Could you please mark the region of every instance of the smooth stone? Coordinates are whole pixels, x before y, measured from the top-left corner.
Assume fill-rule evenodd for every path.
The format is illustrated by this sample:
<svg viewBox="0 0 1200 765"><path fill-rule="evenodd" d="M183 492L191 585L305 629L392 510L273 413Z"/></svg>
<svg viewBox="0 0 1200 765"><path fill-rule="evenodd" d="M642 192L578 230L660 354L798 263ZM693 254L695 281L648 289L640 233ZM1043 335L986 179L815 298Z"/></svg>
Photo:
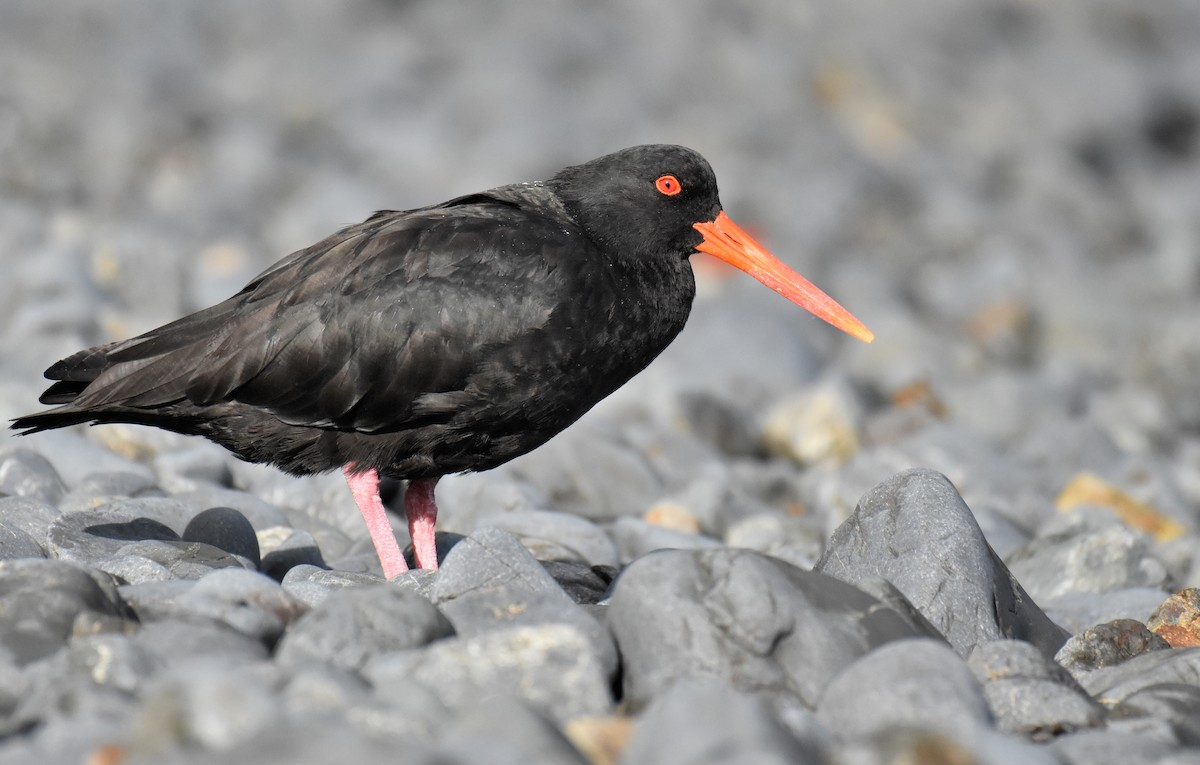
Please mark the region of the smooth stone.
<svg viewBox="0 0 1200 765"><path fill-rule="evenodd" d="M914 727L955 737L974 728L992 726L993 720L983 690L963 660L947 644L929 639L895 640L870 652L845 668L832 679L816 706L817 719L835 735L844 740L868 738L898 726Z"/></svg>
<svg viewBox="0 0 1200 765"><path fill-rule="evenodd" d="M1200 687L1200 647L1150 651L1131 658L1118 665L1100 668L1079 677L1079 682L1090 695L1101 703L1110 706L1116 705L1134 693L1153 686L1168 684L1179 684Z"/></svg>
<svg viewBox="0 0 1200 765"><path fill-rule="evenodd" d="M227 568L212 571L197 580L195 586L184 591L175 602L183 612L207 617L226 624L244 634L259 640L268 646L274 645L286 628L297 620L308 610L307 606L289 594L274 580L262 574L242 569Z"/></svg>
<svg viewBox="0 0 1200 765"><path fill-rule="evenodd" d="M697 675L719 678L742 691L782 697L782 703L793 697L810 706L816 703L829 681L843 668L873 648L897 639L930 634L875 598L839 580L795 567L752 551L723 549L707 551L664 550L642 557L627 567L615 581L608 605L608 622L622 655L624 700L637 710L681 677Z"/></svg>
<svg viewBox="0 0 1200 765"><path fill-rule="evenodd" d="M977 645L968 660L968 666L982 685L984 696L1000 730L1030 738L1035 741L1047 741L1056 736L1084 729L1100 727L1105 720L1105 710L1088 696L1065 669L1044 656L1033 646L1025 642L1004 640Z"/></svg>
<svg viewBox="0 0 1200 765"><path fill-rule="evenodd" d="M613 705L607 672L599 662L588 637L574 626L563 624L545 624L498 629L472 637L454 637L437 641L421 649L382 654L369 661L362 671L381 697L404 696L412 684L425 688L450 710L458 710L488 696L502 694L516 696L561 726L574 717L608 715Z"/></svg>
<svg viewBox="0 0 1200 765"><path fill-rule="evenodd" d="M768 453L785 457L803 466L824 465L836 466L843 464L859 450L863 415L863 403L845 378L831 376L795 390L778 399L764 416L762 438Z"/></svg>
<svg viewBox="0 0 1200 765"><path fill-rule="evenodd" d="M721 752L720 763L758 765L825 762L823 742L799 741L775 717L769 705L717 679L683 677L657 696L637 718L627 746L621 756L621 765L655 765L668 762L680 765L700 765L713 762L716 754Z"/></svg>
<svg viewBox="0 0 1200 765"><path fill-rule="evenodd" d="M619 554L611 538L592 521L562 513L539 510L519 510L510 512L489 514L480 525L502 529L514 535L539 561L555 560L577 561L595 565L615 566L619 564Z"/></svg>
<svg viewBox="0 0 1200 765"><path fill-rule="evenodd" d="M225 507L235 509L248 519L254 529L259 530L282 525L288 525L286 514L279 507L252 494L240 490L208 485L204 485L190 491L177 494L178 499L200 508Z"/></svg>
<svg viewBox="0 0 1200 765"><path fill-rule="evenodd" d="M1117 665L1146 652L1169 649L1170 645L1140 622L1132 619L1119 619L1089 628L1071 637L1055 656L1055 661L1072 673L1078 679L1082 674L1102 668Z"/></svg>
<svg viewBox="0 0 1200 765"><path fill-rule="evenodd" d="M25 532L42 546L47 542L51 525L61 512L51 504L26 497L0 497L0 518L6 523Z"/></svg>
<svg viewBox="0 0 1200 765"><path fill-rule="evenodd" d="M164 657L155 653L129 635L108 633L73 638L69 646L69 656L71 664L74 668L85 673L94 683L133 695L142 691L149 679L158 673L166 664Z"/></svg>
<svg viewBox="0 0 1200 765"><path fill-rule="evenodd" d="M545 570L574 602L581 605L594 605L600 602L607 594L610 586L616 575L616 569L608 566L590 566L583 563L568 561L543 561L539 561Z"/></svg>
<svg viewBox="0 0 1200 765"><path fill-rule="evenodd" d="M52 464L41 454L28 448L9 446L0 449L0 496L22 497L43 502L50 505L58 505L67 490L65 484Z"/></svg>
<svg viewBox="0 0 1200 765"><path fill-rule="evenodd" d="M1144 623L1169 594L1158 588L1139 587L1102 593L1073 593L1049 600L1043 604L1046 612L1055 622L1075 634L1094 625L1122 620L1132 620Z"/></svg>
<svg viewBox="0 0 1200 765"><path fill-rule="evenodd" d="M293 568L300 566L328 567L314 538L308 532L295 530L285 527L272 527L258 533L255 546L261 545L261 560L260 567L264 573L279 581L283 581Z"/></svg>
<svg viewBox="0 0 1200 765"><path fill-rule="evenodd" d="M65 513L93 510L122 500L165 497L165 493L156 483L154 477L138 472L106 472L89 474L74 485L58 504L60 510Z"/></svg>
<svg viewBox="0 0 1200 765"><path fill-rule="evenodd" d="M1137 732L1139 726L1147 723L1154 725L1165 723L1169 728L1171 737L1182 746L1195 748L1200 746L1200 685L1164 684L1147 687L1131 694L1114 707L1109 715L1109 729L1122 729L1127 725L1131 732Z"/></svg>
<svg viewBox="0 0 1200 765"><path fill-rule="evenodd" d="M119 587L119 593L141 622L146 623L181 616L182 610L178 605L178 599L195 586L196 581L173 578L167 573L169 578L161 580L150 580L130 583Z"/></svg>
<svg viewBox="0 0 1200 765"><path fill-rule="evenodd" d="M25 558L46 558L46 552L34 538L16 525L7 522L0 513L0 560L7 560Z"/></svg>
<svg viewBox="0 0 1200 765"><path fill-rule="evenodd" d="M466 537L456 533L438 530L435 534L435 555L440 567L452 548ZM409 570L416 570L417 566L415 555L415 549L411 542L404 547L403 551ZM378 556L372 545L370 552L372 563L372 570L378 569L382 574L382 567L378 560Z"/></svg>
<svg viewBox="0 0 1200 765"><path fill-rule="evenodd" d="M128 618L131 614L112 583L78 566L61 560L29 559L0 561L0 649L20 666L54 654L67 645L80 614L92 612L121 619Z"/></svg>
<svg viewBox="0 0 1200 765"><path fill-rule="evenodd" d="M446 477L437 485L437 500L439 508L438 525L440 529L467 535L493 517L529 511L540 512L548 510L548 502L541 492L526 480L513 476L506 465L497 469L479 473L466 473Z"/></svg>
<svg viewBox="0 0 1200 765"><path fill-rule="evenodd" d="M1134 588L1161 588L1167 577L1165 567L1153 557L1149 541L1145 535L1112 519L1107 522L1086 519L1055 518L1058 523L1048 528L1044 527L1032 541L1009 559L1009 566L1015 576L1024 582L1031 597L1048 604L1057 598L1082 593L1105 593ZM1148 613L1135 618L1146 620Z"/></svg>
<svg viewBox="0 0 1200 765"><path fill-rule="evenodd" d="M231 568L240 569L253 567L250 562L235 557L215 547L202 543L171 540L147 540L128 543L117 550L111 558L94 562L95 567L105 570L107 564L114 560L119 561L132 557L145 558L160 564L175 577L182 579L199 579L215 569Z"/></svg>
<svg viewBox="0 0 1200 765"><path fill-rule="evenodd" d="M967 656L976 644L1006 638L1021 639L1036 645L1046 656L1052 656L1068 638L1067 632L1053 623L1033 602L986 541L969 508L946 477L932 470L916 469L898 473L865 494L851 517L834 532L824 554L814 569L854 584L865 578L882 578L892 583L944 635L960 656Z"/></svg>
<svg viewBox="0 0 1200 765"><path fill-rule="evenodd" d="M50 529L48 543L51 552L61 560L76 561L86 564L107 559L117 554L132 540L165 540L176 541L180 538L169 526L155 519L116 509L109 507L99 509L65 513L56 518Z"/></svg>
<svg viewBox="0 0 1200 765"><path fill-rule="evenodd" d="M716 549L722 546L718 540L699 534L680 531L652 524L640 518L624 517L616 520L611 529L612 536L620 552L622 561L630 562L656 550L669 549L684 549L697 550Z"/></svg>
<svg viewBox="0 0 1200 765"><path fill-rule="evenodd" d="M438 736L434 751L441 761L460 763L484 763L494 765L590 765L588 761L551 722L525 704L520 698L499 695L481 700L454 715Z"/></svg>
<svg viewBox="0 0 1200 765"><path fill-rule="evenodd" d="M324 662L342 669L358 671L375 655L419 647L454 634L450 621L426 599L395 586L383 584L345 589L333 594L294 622L282 637L276 649L276 660L281 666L294 667L311 661Z"/></svg>
<svg viewBox="0 0 1200 765"><path fill-rule="evenodd" d="M211 660L228 667L257 664L269 658L268 651L260 641L215 620L199 617L187 619L166 619L145 623L133 638L170 666Z"/></svg>
<svg viewBox="0 0 1200 765"><path fill-rule="evenodd" d="M74 665L67 653L63 652L50 659L38 662L26 668L26 693L4 724L15 732L37 731L39 735L59 738L68 733L74 738L82 731L88 731L94 725L108 726L126 724L133 713L137 702L128 692L94 682L86 668Z"/></svg>
<svg viewBox="0 0 1200 765"><path fill-rule="evenodd" d="M230 467L230 455L214 444L197 443L189 448L157 453L151 461L160 485L169 492L176 494L197 490L205 486L231 488L233 483L233 472Z"/></svg>
<svg viewBox="0 0 1200 765"><path fill-rule="evenodd" d="M433 602L452 623L457 634L468 638L499 629L556 623L573 626L588 637L597 660L608 676L616 672L618 660L615 644L607 628L571 599L538 561L508 532L494 528L482 528L454 547L439 570L430 594Z"/></svg>
<svg viewBox="0 0 1200 765"><path fill-rule="evenodd" d="M250 741L282 720L283 712L281 703L253 665L231 667L223 664L219 658L211 657L206 660L172 667L159 675L144 694L141 712L134 725L142 747L165 748L173 745L219 752L227 752Z"/></svg>
<svg viewBox="0 0 1200 765"><path fill-rule="evenodd" d="M327 663L310 663L298 666L288 675L280 692L281 701L288 717L295 719L314 719L342 714L351 707L365 700L371 691L370 685L355 672L339 668Z"/></svg>
<svg viewBox="0 0 1200 765"><path fill-rule="evenodd" d="M825 533L816 520L809 517L784 515L780 513L760 513L744 518L730 526L724 537L725 544L731 547L755 550L780 559L799 567L811 569L821 557L825 543Z"/></svg>
<svg viewBox="0 0 1200 765"><path fill-rule="evenodd" d="M1146 736L1102 730L1081 732L1057 738L1048 744L1050 753L1058 757L1064 765L1129 765L1133 763L1155 763L1159 765L1167 765L1169 755L1177 751L1176 746Z"/></svg>
<svg viewBox="0 0 1200 765"><path fill-rule="evenodd" d="M200 512L189 521L181 536L184 541L206 543L233 555L242 557L252 562L257 569L262 563L258 541L254 528L247 518L238 510L226 507L213 507Z"/></svg>
<svg viewBox="0 0 1200 765"><path fill-rule="evenodd" d="M163 582L178 579L169 568L157 561L145 556L133 554L125 554L95 561L91 565L96 568L103 571L111 576L121 585L137 585L155 582Z"/></svg>
<svg viewBox="0 0 1200 765"><path fill-rule="evenodd" d="M311 607L315 607L326 600L331 595L347 587L369 586L384 583L380 575L323 569L310 564L300 564L288 570L281 583L284 590L300 601Z"/></svg>

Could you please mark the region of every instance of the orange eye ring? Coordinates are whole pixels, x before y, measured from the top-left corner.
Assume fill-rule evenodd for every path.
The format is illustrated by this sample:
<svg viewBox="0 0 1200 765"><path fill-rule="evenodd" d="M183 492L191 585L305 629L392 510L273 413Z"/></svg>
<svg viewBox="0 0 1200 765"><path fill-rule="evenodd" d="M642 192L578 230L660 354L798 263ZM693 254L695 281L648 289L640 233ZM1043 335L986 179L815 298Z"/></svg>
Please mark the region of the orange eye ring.
<svg viewBox="0 0 1200 765"><path fill-rule="evenodd" d="M678 179L673 175L667 174L658 178L655 183L656 189L662 194L668 196L674 196L682 192L682 186Z"/></svg>

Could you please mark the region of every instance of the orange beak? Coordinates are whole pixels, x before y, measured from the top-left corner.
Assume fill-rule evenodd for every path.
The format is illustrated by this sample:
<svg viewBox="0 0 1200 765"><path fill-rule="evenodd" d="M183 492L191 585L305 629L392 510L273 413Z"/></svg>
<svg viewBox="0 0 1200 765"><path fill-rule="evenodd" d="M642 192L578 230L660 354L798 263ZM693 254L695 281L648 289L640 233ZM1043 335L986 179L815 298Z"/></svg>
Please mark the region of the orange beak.
<svg viewBox="0 0 1200 765"><path fill-rule="evenodd" d="M695 223L693 227L705 237L695 250L712 255L747 273L759 281L826 322L869 344L874 338L874 334L844 308L818 288L790 268L760 245L722 211L714 221Z"/></svg>

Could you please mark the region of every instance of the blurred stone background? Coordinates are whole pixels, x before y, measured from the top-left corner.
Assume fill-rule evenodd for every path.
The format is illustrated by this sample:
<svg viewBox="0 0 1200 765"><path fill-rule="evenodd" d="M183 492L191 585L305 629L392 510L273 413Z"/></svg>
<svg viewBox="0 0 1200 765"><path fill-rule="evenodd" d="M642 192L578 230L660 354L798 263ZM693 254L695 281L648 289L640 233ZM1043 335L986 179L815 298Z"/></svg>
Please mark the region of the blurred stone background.
<svg viewBox="0 0 1200 765"><path fill-rule="evenodd" d="M82 346L137 333L228 296L266 264L380 208L410 208L506 182L545 178L560 167L638 142L678 142L701 150L716 168L727 210L779 254L854 311L879 337L870 347L843 338L747 280L696 259L702 291L691 323L678 344L609 408L691 386L756 418L759 404L835 373L868 407L914 405L962 434L954 450L1005 449L1064 462L1056 480L1087 466L1088 445L1102 436L1127 454L1162 457L1192 503L1200 491L1200 182L1197 129L1200 98L1200 7L1193 2L1077 1L759 2L444 3L371 0L316 2L7 1L0 8L0 417L36 410L42 368ZM1035 439L1082 424L1084 432L1070 441ZM910 426L894 417L877 426L875 437ZM863 490L887 476L879 469L861 478Z"/></svg>

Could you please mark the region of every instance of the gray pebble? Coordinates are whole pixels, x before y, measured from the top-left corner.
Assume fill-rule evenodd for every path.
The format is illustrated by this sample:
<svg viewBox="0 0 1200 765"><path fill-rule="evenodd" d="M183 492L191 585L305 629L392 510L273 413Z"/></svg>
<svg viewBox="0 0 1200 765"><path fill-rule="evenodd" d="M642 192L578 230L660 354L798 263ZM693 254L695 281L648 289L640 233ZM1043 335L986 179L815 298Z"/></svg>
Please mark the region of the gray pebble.
<svg viewBox="0 0 1200 765"><path fill-rule="evenodd" d="M489 514L481 525L502 529L516 536L538 561L557 560L577 561L593 565L605 565L614 566L619 564L619 554L611 538L595 524L585 519L561 513L538 510L520 510L511 512Z"/></svg>
<svg viewBox="0 0 1200 765"><path fill-rule="evenodd" d="M363 672L381 696L404 695L411 684L426 688L450 710L458 710L483 698L499 694L516 696L560 725L575 717L604 715L612 711L612 699L606 672L597 659L589 638L573 626L561 623L499 629L469 638L457 637L440 640L422 649L380 655L366 665Z"/></svg>
<svg viewBox="0 0 1200 765"><path fill-rule="evenodd" d="M5 523L20 529L28 534L42 546L47 542L51 525L60 512L56 507L43 501L24 497L0 497L0 516Z"/></svg>
<svg viewBox="0 0 1200 765"><path fill-rule="evenodd" d="M327 565L315 540L308 532L295 530L284 527L273 527L260 533L255 543L261 543L261 570L274 579L282 581L292 569L298 566L312 566L325 569Z"/></svg>
<svg viewBox="0 0 1200 765"><path fill-rule="evenodd" d="M926 639L895 641L872 651L844 669L832 679L816 707L817 718L836 735L844 739L868 738L895 726L910 726L942 733L956 739L970 735L972 728L992 726L992 717L981 687L964 662L944 643Z"/></svg>
<svg viewBox="0 0 1200 765"><path fill-rule="evenodd" d="M132 557L149 559L166 568L174 577L184 579L198 579L213 570L225 568L254 568L250 562L235 557L213 546L198 542L186 542L175 540L146 540L127 543L118 549L110 559L95 561L93 565L103 570L109 560L120 560Z"/></svg>
<svg viewBox="0 0 1200 765"><path fill-rule="evenodd" d="M153 476L137 472L90 473L74 485L61 499L58 504L61 512L68 513L92 510L122 500L142 498L160 498L166 495L157 485Z"/></svg>
<svg viewBox="0 0 1200 765"><path fill-rule="evenodd" d="M1114 666L1104 667L1085 674L1078 678L1081 685L1100 703L1111 706L1119 703L1136 692L1153 686L1165 684L1181 684L1200 687L1200 648L1182 648L1169 650L1153 650L1136 656Z"/></svg>
<svg viewBox="0 0 1200 765"><path fill-rule="evenodd" d="M268 658L268 652L261 641L237 631L225 624L211 619L195 617L189 619L165 619L144 624L134 637L137 642L148 649L166 663L177 664L210 658L227 666L235 666L258 663Z"/></svg>
<svg viewBox="0 0 1200 765"><path fill-rule="evenodd" d="M700 550L721 548L721 543L715 539L696 533L681 531L653 524L639 518L624 517L616 520L612 527L612 536L619 550L623 561L630 562L656 550L667 549L683 549Z"/></svg>
<svg viewBox="0 0 1200 765"><path fill-rule="evenodd" d="M946 477L931 470L909 470L896 475L867 492L850 518L836 530L815 570L854 583L865 577L881 577L891 582L942 632L960 655L967 656L976 644L1007 637L1029 641L1051 657L1069 636L1039 609L988 545L969 509Z"/></svg>
<svg viewBox="0 0 1200 765"><path fill-rule="evenodd" d="M260 550L254 527L241 512L229 507L214 507L202 511L189 521L181 536L184 541L206 543L226 552L250 560L257 569L261 564Z"/></svg>
<svg viewBox="0 0 1200 765"><path fill-rule="evenodd" d="M299 666L287 679L280 691L281 700L289 717L296 718L317 718L342 714L349 708L365 699L371 690L369 684L354 672L336 667L330 664L313 662Z"/></svg>
<svg viewBox="0 0 1200 765"><path fill-rule="evenodd" d="M435 747L436 754L443 762L486 763L490 765L588 765L588 760L544 717L531 709L518 698L499 694L462 709L442 730Z"/></svg>
<svg viewBox="0 0 1200 765"><path fill-rule="evenodd" d="M391 585L376 585L342 590L333 594L296 621L284 635L277 648L276 659L283 666L297 666L312 661L324 662L343 669L358 671L376 654L421 646L454 633L449 621L424 598Z"/></svg>
<svg viewBox="0 0 1200 765"><path fill-rule="evenodd" d="M281 583L283 589L308 606L315 607L334 593L344 588L378 584L383 582L381 575L350 572L338 570L328 570L307 564L301 564L288 570Z"/></svg>
<svg viewBox="0 0 1200 765"><path fill-rule="evenodd" d="M1045 741L1062 734L1101 726L1105 718L1105 711L1083 691L1065 669L1045 657L1033 646L1025 642L1006 640L980 644L973 650L967 664L983 687L984 696L1000 730L1025 736L1037 741Z"/></svg>
<svg viewBox="0 0 1200 765"><path fill-rule="evenodd" d="M16 525L6 521L0 513L0 560L7 560L23 558L46 558L46 553L36 539Z"/></svg>
<svg viewBox="0 0 1200 765"><path fill-rule="evenodd" d="M1077 633L1093 625L1121 620L1148 621L1155 609L1168 597L1168 593L1158 588L1139 587L1100 593L1084 592L1070 593L1047 601L1043 604L1046 612L1055 622L1073 633Z"/></svg>
<svg viewBox="0 0 1200 765"><path fill-rule="evenodd" d="M71 641L69 649L70 662L77 669L83 672L96 684L110 687L129 694L139 693L150 678L159 672L165 664L165 659L128 635L110 633L77 637Z"/></svg>
<svg viewBox="0 0 1200 765"><path fill-rule="evenodd" d="M722 763L757 765L825 762L820 742L800 742L775 718L768 704L742 693L726 683L713 678L682 678L658 695L638 717L621 761L625 765L655 765L668 762L680 765L700 765L713 762L718 752Z"/></svg>
<svg viewBox="0 0 1200 765"><path fill-rule="evenodd" d="M66 487L58 473L48 460L39 453L26 448L8 446L0 450L0 497L5 495L32 499L56 506L66 492Z"/></svg>
<svg viewBox="0 0 1200 765"><path fill-rule="evenodd" d="M619 575L609 601L608 620L622 655L625 700L636 708L646 704L680 677L698 674L717 677L744 691L795 696L810 706L816 703L829 681L844 667L874 647L896 639L924 634L895 611L882 606L876 599L834 578L801 570L751 551L722 549L710 551L661 551L638 559Z"/></svg>
<svg viewBox="0 0 1200 765"><path fill-rule="evenodd" d="M0 561L0 646L14 662L22 665L53 654L65 646L72 634L79 613L92 611L124 619L129 613L113 585L105 585L98 577L79 567L63 561L36 559Z"/></svg>
<svg viewBox="0 0 1200 765"><path fill-rule="evenodd" d="M237 510L246 518L257 531L275 526L288 525L287 517L280 508L252 494L242 491L215 486L205 485L190 491L177 494L178 499L200 508L226 507Z"/></svg>
<svg viewBox="0 0 1200 765"><path fill-rule="evenodd" d="M1195 748L1200 746L1200 685L1163 684L1149 687L1131 694L1113 708L1109 717L1109 729L1137 732L1145 725L1166 725L1169 729L1171 738L1183 746Z"/></svg>
<svg viewBox="0 0 1200 765"><path fill-rule="evenodd" d="M287 626L299 618L308 609L305 605L286 592L277 582L259 573L242 569L228 568L213 571L201 577L196 584L179 595L176 602L181 611L214 619L228 625L242 633L262 641L269 646L274 645Z"/></svg>
<svg viewBox="0 0 1200 765"><path fill-rule="evenodd" d="M1176 746L1145 736L1109 731L1085 731L1061 737L1049 744L1050 751L1062 760L1064 765L1129 765L1133 763L1167 763L1167 757L1176 750Z"/></svg>
<svg viewBox="0 0 1200 765"><path fill-rule="evenodd" d="M431 599L453 624L456 633L464 637L471 637L499 629L555 623L571 625L588 637L597 660L609 676L617 669L617 652L611 636L605 627L573 601L535 558L510 533L494 528L483 528L459 543L447 557L433 584Z"/></svg>
<svg viewBox="0 0 1200 765"><path fill-rule="evenodd" d="M203 486L232 487L233 475L230 465L231 459L227 452L213 444L196 441L191 446L156 454L151 463L154 468L160 484L164 489L176 494L196 490Z"/></svg>

